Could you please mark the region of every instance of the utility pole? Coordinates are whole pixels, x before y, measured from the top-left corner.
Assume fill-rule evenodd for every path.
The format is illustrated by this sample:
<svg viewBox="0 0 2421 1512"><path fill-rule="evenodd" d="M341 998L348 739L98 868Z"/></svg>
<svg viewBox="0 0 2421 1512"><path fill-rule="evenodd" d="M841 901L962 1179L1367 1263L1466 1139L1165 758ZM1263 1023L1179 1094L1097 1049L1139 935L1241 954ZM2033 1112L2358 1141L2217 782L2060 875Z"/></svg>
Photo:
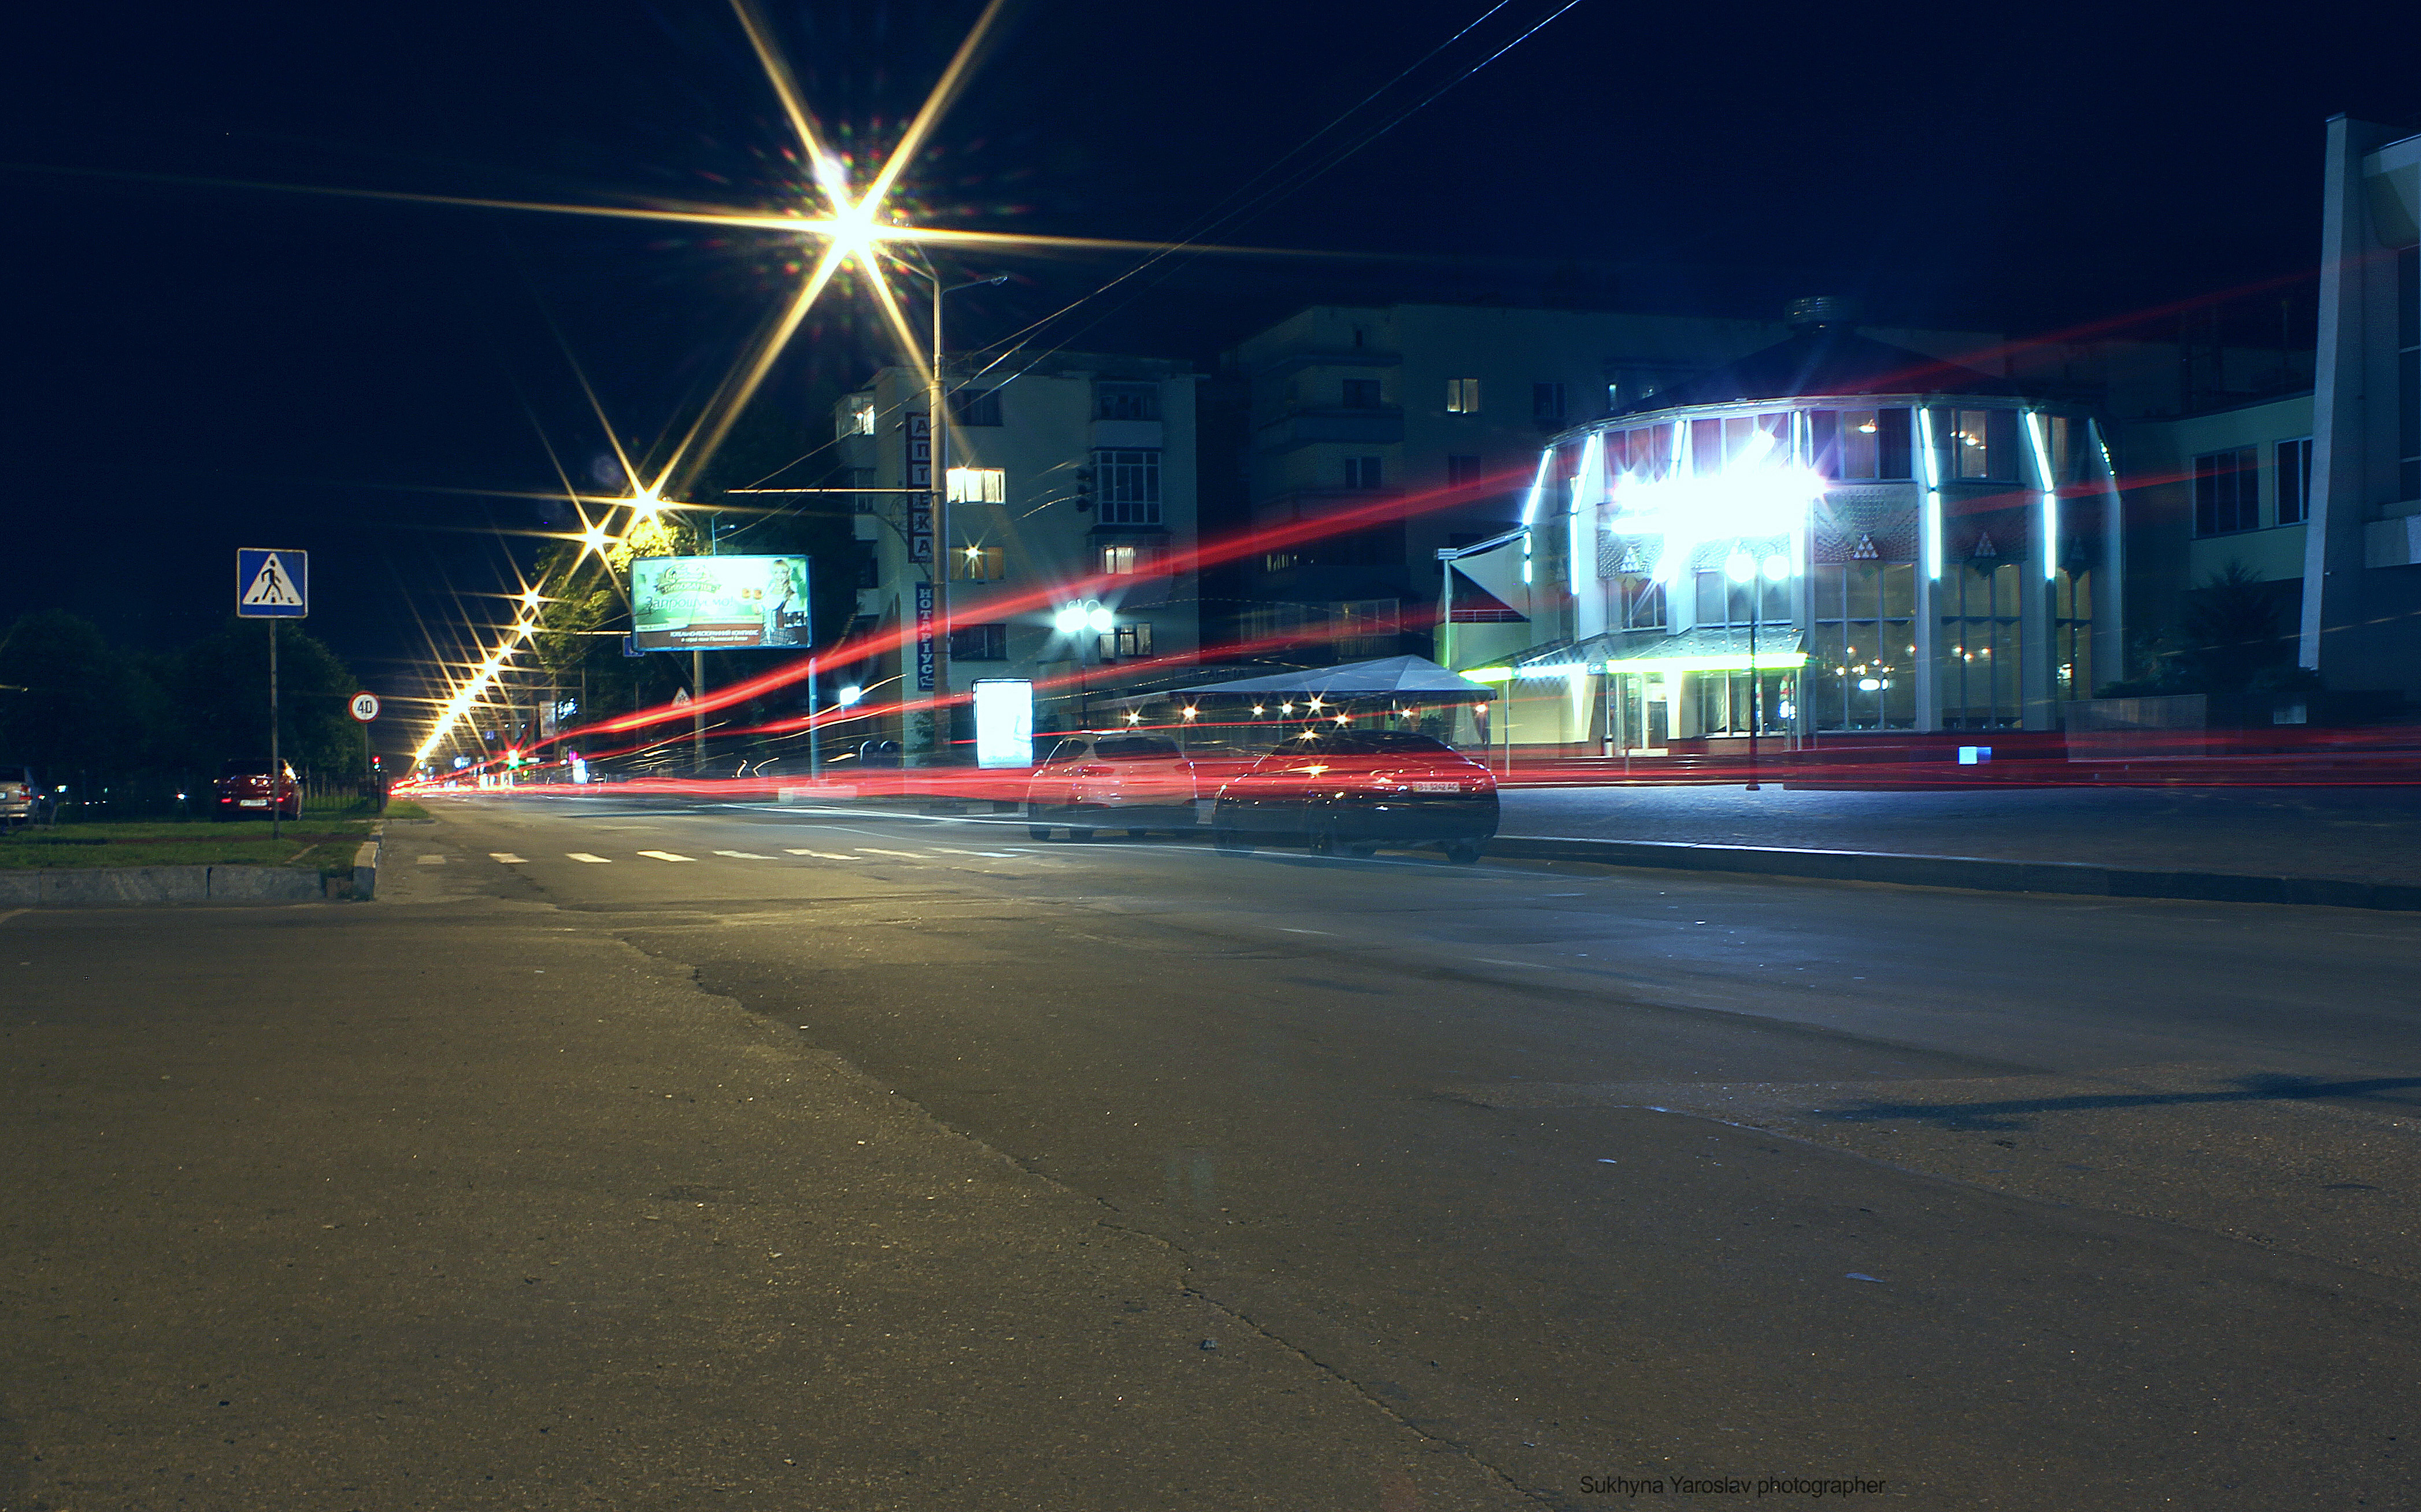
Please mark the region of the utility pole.
<svg viewBox="0 0 2421 1512"><path fill-rule="evenodd" d="M933 267L901 264L925 277L932 289L928 403L930 442L929 471L933 545L927 568L932 609L929 626L918 628L920 638L929 634L931 639L933 681L928 704L934 760L938 763L949 755L951 716L948 644L948 558L950 551L948 471L950 432L945 366L944 296L967 288L1004 284L1007 274L945 286Z"/></svg>
<svg viewBox="0 0 2421 1512"><path fill-rule="evenodd" d="M702 774L705 763L704 744L705 718L702 696L705 693L703 649L693 646L691 693L693 711L693 777ZM708 518L707 555L718 555L719 516L711 513Z"/></svg>

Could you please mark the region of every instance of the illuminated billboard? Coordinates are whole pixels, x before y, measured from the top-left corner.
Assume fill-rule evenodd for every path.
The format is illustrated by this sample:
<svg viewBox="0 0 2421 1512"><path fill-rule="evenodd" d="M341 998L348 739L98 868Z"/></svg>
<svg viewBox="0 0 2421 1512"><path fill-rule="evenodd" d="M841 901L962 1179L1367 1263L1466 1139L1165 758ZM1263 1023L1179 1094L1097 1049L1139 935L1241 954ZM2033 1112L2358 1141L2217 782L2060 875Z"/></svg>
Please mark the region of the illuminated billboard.
<svg viewBox="0 0 2421 1512"><path fill-rule="evenodd" d="M632 562L633 644L638 651L743 648L804 648L809 645L808 559L803 556L718 555L639 557Z"/></svg>
<svg viewBox="0 0 2421 1512"><path fill-rule="evenodd" d="M1032 766L1033 762L1033 685L1029 679L977 679L971 685L976 721L976 747L978 766L986 768Z"/></svg>

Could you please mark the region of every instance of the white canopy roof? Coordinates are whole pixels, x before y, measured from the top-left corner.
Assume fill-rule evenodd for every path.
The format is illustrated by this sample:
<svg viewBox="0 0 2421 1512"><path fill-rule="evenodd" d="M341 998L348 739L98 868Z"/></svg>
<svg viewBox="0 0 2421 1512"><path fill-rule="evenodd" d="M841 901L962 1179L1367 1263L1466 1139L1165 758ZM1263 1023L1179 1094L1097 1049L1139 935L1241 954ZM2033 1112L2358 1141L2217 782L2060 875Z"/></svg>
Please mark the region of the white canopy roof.
<svg viewBox="0 0 2421 1512"><path fill-rule="evenodd" d="M1332 697L1373 696L1393 694L1431 694L1486 697L1494 695L1492 688L1470 680L1425 658L1406 655L1172 690L1170 694L1304 694Z"/></svg>

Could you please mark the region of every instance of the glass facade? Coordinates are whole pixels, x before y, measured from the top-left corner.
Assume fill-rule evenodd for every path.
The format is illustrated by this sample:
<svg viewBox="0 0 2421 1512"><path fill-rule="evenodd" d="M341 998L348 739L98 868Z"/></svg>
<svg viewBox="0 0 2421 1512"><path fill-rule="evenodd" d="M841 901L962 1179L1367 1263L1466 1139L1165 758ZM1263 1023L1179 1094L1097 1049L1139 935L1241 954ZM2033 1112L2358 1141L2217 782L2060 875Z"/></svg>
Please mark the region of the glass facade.
<svg viewBox="0 0 2421 1512"><path fill-rule="evenodd" d="M1815 567L1808 579L1811 634L1804 721L1815 731L1903 730L1915 728L1916 584L1915 563L1854 562Z"/></svg>
<svg viewBox="0 0 2421 1512"><path fill-rule="evenodd" d="M1797 738L1897 732L2056 729L2061 702L2086 697L2120 669L2099 650L2117 644L2101 587L2114 569L2116 503L2104 448L2092 422L2008 400L1952 398L1937 406L1839 399L1725 406L1608 426L1596 439L1604 476L1581 478L1586 438L1567 434L1554 449L1523 581L1594 599L1585 614L1575 603L1567 647L1615 636L1603 657L1608 676L1595 726L1610 748L1654 749L1673 739L1756 734ZM1754 680L1745 663L1750 626L1758 632L1760 664ZM1655 678L1619 663L1671 661ZM1671 480L1690 485L1668 492L1625 492Z"/></svg>

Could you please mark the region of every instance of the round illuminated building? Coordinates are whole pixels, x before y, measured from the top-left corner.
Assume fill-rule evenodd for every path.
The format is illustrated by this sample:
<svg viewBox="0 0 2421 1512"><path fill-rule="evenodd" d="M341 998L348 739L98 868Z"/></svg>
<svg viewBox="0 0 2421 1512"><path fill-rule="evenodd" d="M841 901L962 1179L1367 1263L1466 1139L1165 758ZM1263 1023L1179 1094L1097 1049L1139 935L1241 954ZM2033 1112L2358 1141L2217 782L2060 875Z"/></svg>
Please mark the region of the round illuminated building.
<svg viewBox="0 0 2421 1512"><path fill-rule="evenodd" d="M2007 379L1860 335L1821 301L1807 301L1790 338L1554 439L1543 453L1518 528L1489 541L1444 552L1448 664L1505 686L1507 708L1491 740L1574 752L1650 752L1756 735L1801 740L1841 733L2054 729L2061 705L2116 675L2119 507L2100 428L2082 408L2029 396Z"/></svg>

